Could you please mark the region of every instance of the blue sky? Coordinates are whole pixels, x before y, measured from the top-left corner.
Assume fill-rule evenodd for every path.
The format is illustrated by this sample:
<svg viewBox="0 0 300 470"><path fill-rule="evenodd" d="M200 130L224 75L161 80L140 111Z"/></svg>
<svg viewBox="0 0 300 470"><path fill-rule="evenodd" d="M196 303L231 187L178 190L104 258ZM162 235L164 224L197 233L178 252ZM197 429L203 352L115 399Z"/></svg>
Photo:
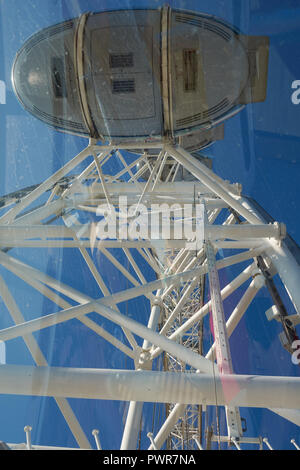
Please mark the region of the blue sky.
<svg viewBox="0 0 300 470"><path fill-rule="evenodd" d="M256 199L276 220L285 222L290 235L300 244L299 199L299 133L300 106L291 102L293 80L300 79L300 0L273 1L257 0L180 0L168 2L172 7L194 10L216 15L239 28L245 34L270 36L269 72L266 102L249 106L226 124L224 140L216 143L205 152L213 159L214 170L225 179L242 184L244 193ZM82 149L86 143L85 139L64 135L53 131L23 110L13 94L10 77L12 64L17 51L28 37L45 27L88 11L123 8L156 8L165 3L160 1L101 0L0 0L0 79L6 83L6 105L0 105L0 195L43 181L47 177ZM254 302L238 334L231 339L236 373L260 373L270 375L299 375L299 368L292 365L289 354L280 346L278 335L281 330L277 323L267 323L264 312L271 305L267 292L263 289ZM33 428L33 443L75 446L62 418L58 415L52 399L0 396L0 440L15 442L24 440L23 426L30 423ZM121 362L113 349L90 332L82 342L82 326L74 320L70 324L72 335L66 336L63 325L40 333L40 342L50 363L54 365L71 365L79 367L108 367L106 357L110 355L113 367L128 367L125 361ZM102 403L95 411L88 401L70 400L72 407L83 418L82 425L90 437L91 429L99 428L103 447L118 448L121 438L122 422L125 410L124 403ZM300 443L300 434L297 428L268 411L256 410L246 413L249 433L267 435L275 448L291 448L289 441L293 437ZM72 260L72 249L67 253L47 250L37 259L30 250L21 253L15 250L16 256L50 273L58 272L61 279L93 295L96 287L84 277L80 278L68 269ZM49 302L42 301L26 285L5 271L7 283L23 308L24 316L29 319L39 312L48 313L55 307ZM7 363L28 364L32 361L21 340L14 340L6 345ZM0 328L11 324L1 300ZM128 308L139 316L143 306L132 300ZM152 410L147 406L149 421L144 423L145 429L151 430ZM118 283L117 275L110 271L109 277L112 284ZM224 271L221 279L223 283L233 273ZM237 299L240 293L227 302L228 310ZM83 261L80 268L84 274ZM105 261L99 258L99 264Z"/></svg>

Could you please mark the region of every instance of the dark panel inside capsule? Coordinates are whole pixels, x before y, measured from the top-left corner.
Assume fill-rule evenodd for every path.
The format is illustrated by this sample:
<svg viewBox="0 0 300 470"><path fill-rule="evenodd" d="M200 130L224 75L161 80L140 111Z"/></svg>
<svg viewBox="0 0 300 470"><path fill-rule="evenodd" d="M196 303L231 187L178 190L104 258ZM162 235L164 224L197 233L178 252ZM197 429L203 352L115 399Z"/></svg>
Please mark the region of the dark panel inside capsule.
<svg viewBox="0 0 300 470"><path fill-rule="evenodd" d="M58 98L67 98L67 94L66 73L64 60L60 57L52 57L51 60L51 71L52 83L55 97Z"/></svg>
<svg viewBox="0 0 300 470"><path fill-rule="evenodd" d="M183 50L183 70L184 78L183 76L184 90L185 92L192 91L196 91L197 81L197 73L198 63L197 56L197 52L194 48L193 50Z"/></svg>

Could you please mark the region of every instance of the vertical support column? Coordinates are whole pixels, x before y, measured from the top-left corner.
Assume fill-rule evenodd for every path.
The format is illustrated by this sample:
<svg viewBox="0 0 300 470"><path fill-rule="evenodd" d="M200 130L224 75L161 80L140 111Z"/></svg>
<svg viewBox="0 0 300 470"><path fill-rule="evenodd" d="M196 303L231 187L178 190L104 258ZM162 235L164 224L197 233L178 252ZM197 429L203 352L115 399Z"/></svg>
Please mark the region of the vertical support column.
<svg viewBox="0 0 300 470"><path fill-rule="evenodd" d="M120 450L136 450L140 424L142 415L143 406L143 402L136 402L132 401L130 402L125 425ZM156 294L156 298L152 307L148 323L148 327L154 331L156 330L160 317L161 310L160 307L160 296L163 291L158 290ZM151 344L148 340L144 340L143 344L142 351L139 355L139 361L137 365L137 369L148 369L152 367L152 361L147 360L150 356L149 352Z"/></svg>
<svg viewBox="0 0 300 470"><path fill-rule="evenodd" d="M216 349L216 356L219 372L222 378L222 374L233 374L232 362L224 313L222 298L221 296L219 280L215 257L214 250L210 242L207 239L205 243L206 249L211 300L213 325ZM226 406L225 409L229 439L240 438L242 434L241 420L239 410L237 407ZM226 388L226 383L224 383L224 387Z"/></svg>
<svg viewBox="0 0 300 470"><path fill-rule="evenodd" d="M123 450L136 450L137 443L140 423L142 414L143 406L143 402L139 402L131 401L129 404L126 421L125 425L121 444L120 449Z"/></svg>

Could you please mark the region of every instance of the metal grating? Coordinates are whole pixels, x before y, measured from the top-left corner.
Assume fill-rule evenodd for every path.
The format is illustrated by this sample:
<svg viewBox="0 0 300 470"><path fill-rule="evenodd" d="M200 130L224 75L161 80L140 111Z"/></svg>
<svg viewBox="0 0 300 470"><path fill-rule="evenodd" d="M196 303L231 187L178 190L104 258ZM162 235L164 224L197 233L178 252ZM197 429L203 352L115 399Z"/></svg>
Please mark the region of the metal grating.
<svg viewBox="0 0 300 470"><path fill-rule="evenodd" d="M201 18L196 17L192 17L184 15L177 14L175 18L176 22L190 24L194 26L208 30L218 35L227 42L230 41L232 36L227 30L223 29L222 25L220 24L218 25L214 23L205 20Z"/></svg>
<svg viewBox="0 0 300 470"><path fill-rule="evenodd" d="M34 115L45 121L49 124L53 124L52 125L61 127L65 129L72 129L81 131L85 131L85 127L80 123L79 123L69 120L64 119L59 117L53 116L41 110L35 106L33 105L32 107L32 111Z"/></svg>
<svg viewBox="0 0 300 470"><path fill-rule="evenodd" d="M112 92L115 93L131 93L135 92L135 83L134 79L121 79L123 80L118 79L114 79L113 81L112 79Z"/></svg>
<svg viewBox="0 0 300 470"><path fill-rule="evenodd" d="M183 50L184 77L184 91L187 92L194 91L196 90L197 78L197 51L195 50Z"/></svg>
<svg viewBox="0 0 300 470"><path fill-rule="evenodd" d="M216 105L204 111L184 118L177 120L176 121L176 125L179 126L187 125L201 120L206 119L218 113L218 114L226 108L227 108L230 103L227 97L226 97Z"/></svg>
<svg viewBox="0 0 300 470"><path fill-rule="evenodd" d="M122 68L133 67L134 63L133 57L133 53L128 53L124 54L110 54L109 57L109 62L110 68Z"/></svg>
<svg viewBox="0 0 300 470"><path fill-rule="evenodd" d="M24 46L24 50L25 50L27 54L32 48L40 42L62 32L66 30L73 29L74 23L74 21L70 20L71 21L64 22L58 25L43 29L40 33L37 33L30 38L25 44Z"/></svg>

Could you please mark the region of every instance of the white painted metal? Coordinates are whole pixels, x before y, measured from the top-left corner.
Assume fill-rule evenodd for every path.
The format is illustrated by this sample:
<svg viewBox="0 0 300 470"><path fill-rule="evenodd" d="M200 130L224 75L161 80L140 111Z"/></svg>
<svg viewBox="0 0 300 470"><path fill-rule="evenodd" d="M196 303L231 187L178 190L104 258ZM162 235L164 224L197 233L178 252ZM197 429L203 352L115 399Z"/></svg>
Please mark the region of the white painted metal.
<svg viewBox="0 0 300 470"><path fill-rule="evenodd" d="M87 449L81 448L69 447L49 446L35 445L31 445L31 450L36 450L40 451L44 450L49 451L57 451L66 450L70 451L77 450L90 450L88 447ZM7 444L10 450L16 451L20 450L21 451L27 450L26 443L9 443Z"/></svg>
<svg viewBox="0 0 300 470"><path fill-rule="evenodd" d="M267 224L240 194L241 187L224 181L186 151L168 142L130 142L117 145L99 145L91 139L89 145L61 169L29 193L0 213L0 264L59 307L58 311L42 315L38 312L32 312L31 320L26 321L4 279L0 278L0 294L13 320L11 327L0 330L0 340L5 342L22 336L38 367L2 365L0 369L0 393L53 396L80 448L92 448L67 402L66 396L130 401L120 449L136 449L144 402L167 403L170 410L155 434L149 433L150 449L161 449L174 430L180 434L180 427L190 427L194 448L203 449L203 443L187 417L196 411L191 405L224 406L227 412L228 436L216 436L223 442L232 442L239 450L242 443L258 443L260 439L242 436L238 407L266 407L299 426L299 379L291 377L242 376L233 374L229 339L264 282L263 277L256 268L256 258L260 255L268 257L281 278L297 311L300 311L300 268L284 243L285 227L278 223ZM186 238L175 240L172 232L169 240L147 240L97 239L95 232L96 223L80 224L77 214L88 213L96 218L99 203L118 208L119 196L126 197L129 204L138 203L136 209L144 206L151 216L151 203L194 204L204 200L209 219L204 227L205 247L195 250L187 249ZM34 332L60 324L68 328L68 321L76 318L132 360L133 370L67 369L49 367L33 336ZM76 248L103 297L93 298L19 259L14 248ZM93 251L101 253L127 283L128 288L111 293L92 256ZM212 309L215 339L203 356L191 345L200 323ZM144 316L144 324L119 311L119 304L143 296L151 306ZM247 281L252 278L246 290L225 323L223 301ZM93 312L123 329L128 345L87 316ZM221 289L218 280L221 269L249 261L237 276ZM91 155L94 160L61 190L59 181ZM207 276L210 281L210 299L201 306L199 280ZM112 175L106 175L104 164L116 157L123 168ZM156 359L168 357L168 366L173 372L151 370ZM183 167L194 175L195 181L175 181ZM148 282L144 270L145 262L158 279ZM142 153L128 163L125 151L138 150ZM121 263L114 252L121 249L128 262L128 267ZM225 387L235 387L236 392L228 402ZM158 159L148 158L147 149L157 149ZM101 449L98 431L93 430L96 448ZM51 193L39 208L40 200L47 190ZM224 257L222 249L233 249L233 255ZM146 182L138 179L146 172L151 176ZM31 443L28 430L27 447L40 448ZM235 212L243 222L235 226ZM47 223L51 217L58 219L56 224ZM134 334L143 340L140 348ZM224 222L217 222L220 215L226 218ZM221 375L216 367L222 363ZM218 364L213 364L215 352ZM165 181L162 176L166 168Z"/></svg>
<svg viewBox="0 0 300 470"><path fill-rule="evenodd" d="M102 449L99 437L99 430L95 429L92 431L92 435L94 436L96 444L97 450L102 450Z"/></svg>
<svg viewBox="0 0 300 470"><path fill-rule="evenodd" d="M163 424L155 437L154 442L156 447L159 449L161 448L174 427L180 418L184 413L185 407L185 405L178 403L173 407L173 408L167 418ZM149 447L149 451L153 449L152 443Z"/></svg>
<svg viewBox="0 0 300 470"><path fill-rule="evenodd" d="M298 426L300 426L300 410L298 409L281 409L273 408L270 410L282 417Z"/></svg>
<svg viewBox="0 0 300 470"><path fill-rule="evenodd" d="M120 448L122 450L132 450L136 449L143 408L143 402L130 401L129 407ZM151 346L150 342L144 339L142 348L135 365L137 370L149 369L152 368L152 362L149 351ZM158 290L156 293L156 297L153 303L148 323L148 328L156 332L161 313L161 307L160 296L163 290ZM152 433L150 439L152 443Z"/></svg>
<svg viewBox="0 0 300 470"><path fill-rule="evenodd" d="M148 431L147 436L149 439L151 443L153 450L158 450L153 439L153 433L149 432Z"/></svg>
<svg viewBox="0 0 300 470"><path fill-rule="evenodd" d="M270 249L266 251L268 256L269 254L271 260L282 280L297 312L300 316L300 291L299 287L300 277L299 266L290 252L284 243L280 244L270 240Z"/></svg>
<svg viewBox="0 0 300 470"><path fill-rule="evenodd" d="M300 272L299 265L286 245L284 241L280 243L272 239L268 240L269 247L266 251L266 253L270 258L283 283L298 314L300 315L300 292L299 288L300 280ZM262 223L265 223L264 219L251 204L251 203L243 198L241 198L241 203L246 209L251 211Z"/></svg>
<svg viewBox="0 0 300 470"><path fill-rule="evenodd" d="M296 377L282 377L232 374L214 377L212 374L186 373L181 374L161 371L102 369L65 368L59 367L41 367L6 365L0 365L0 392L8 394L42 396L63 396L75 398L126 400L165 403L199 404L214 405L217 399L219 406L228 406L265 407L265 396L268 395L268 405L274 408L291 408L296 409L300 407L300 379ZM228 397L226 389L235 390L235 395Z"/></svg>
<svg viewBox="0 0 300 470"><path fill-rule="evenodd" d="M197 440L197 436L194 436L194 439L199 449L199 450L203 450L203 448L198 439Z"/></svg>
<svg viewBox="0 0 300 470"><path fill-rule="evenodd" d="M264 439L263 437L263 442L266 444L269 449L270 450L274 450L270 444L268 440L269 439L265 437Z"/></svg>
<svg viewBox="0 0 300 470"><path fill-rule="evenodd" d="M31 433L32 427L28 425L27 424L24 428L24 430L26 434L26 446L27 450L31 450L32 449L31 440Z"/></svg>
<svg viewBox="0 0 300 470"><path fill-rule="evenodd" d="M241 448L238 441L233 437L232 436L231 440L237 449L237 450L241 450Z"/></svg>
<svg viewBox="0 0 300 470"><path fill-rule="evenodd" d="M63 177L79 164L87 158L90 154L90 147L88 147L71 160L62 168L31 192L26 196L17 204L7 212L0 218L0 224L2 224L13 221L18 214L27 207L53 185L59 181Z"/></svg>
<svg viewBox="0 0 300 470"><path fill-rule="evenodd" d="M90 445L79 423L68 402L65 398L59 398L55 397L55 401L73 433L74 436L79 445L86 448L90 448ZM19 324L25 321L17 304L11 294L5 282L0 275L0 294L15 324ZM37 366L48 366L47 362L37 342L32 334L27 334L24 338L25 343L33 359ZM30 438L29 427L26 427L26 432L27 440Z"/></svg>
<svg viewBox="0 0 300 470"><path fill-rule="evenodd" d="M235 198L228 192L228 188L224 187L216 177L216 175L210 175L202 164L189 154L182 149L169 146L166 146L167 151L180 163L186 168L197 178L205 184L208 188L222 199L231 207L235 210L242 216L251 224L260 224L260 219L254 215L248 210L241 205L236 198Z"/></svg>
<svg viewBox="0 0 300 470"><path fill-rule="evenodd" d="M220 291L220 287L214 251L210 241L206 240L206 249L208 268L208 275L210 287L211 302L212 306L213 329L215 340L215 346L216 358L219 372L221 376L224 375L233 374L232 362L228 337L228 332L226 326L222 299ZM228 435L230 439L239 438L242 436L242 430L240 414L238 408L231 406L226 406L225 409L227 423Z"/></svg>
<svg viewBox="0 0 300 470"><path fill-rule="evenodd" d="M260 287L256 283L256 278L251 283L241 299L238 304L233 311L226 323L226 329L228 337L229 338L241 319L251 302L254 298L258 291ZM216 349L216 342L214 342L207 354L206 357L210 359L213 357L214 352Z"/></svg>
<svg viewBox="0 0 300 470"><path fill-rule="evenodd" d="M297 450L300 450L300 448L296 442L295 439L291 439L291 443L295 446Z"/></svg>

